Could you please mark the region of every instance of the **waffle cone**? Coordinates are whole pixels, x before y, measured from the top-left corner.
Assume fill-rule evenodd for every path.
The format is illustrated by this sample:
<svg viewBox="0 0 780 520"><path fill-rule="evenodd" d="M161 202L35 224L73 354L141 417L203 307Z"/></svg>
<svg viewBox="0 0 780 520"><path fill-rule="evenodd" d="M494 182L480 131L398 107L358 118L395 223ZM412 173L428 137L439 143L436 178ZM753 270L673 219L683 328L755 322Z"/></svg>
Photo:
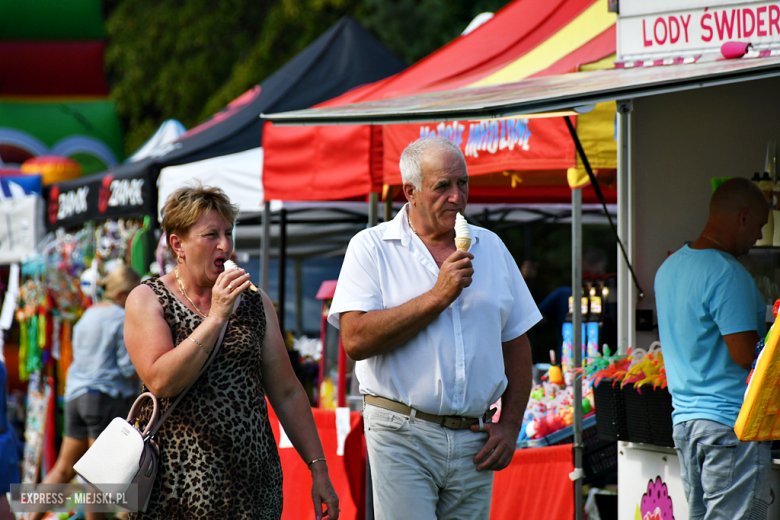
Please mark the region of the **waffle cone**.
<svg viewBox="0 0 780 520"><path fill-rule="evenodd" d="M456 248L461 251L468 251L469 248L471 244L471 238L455 238Z"/></svg>

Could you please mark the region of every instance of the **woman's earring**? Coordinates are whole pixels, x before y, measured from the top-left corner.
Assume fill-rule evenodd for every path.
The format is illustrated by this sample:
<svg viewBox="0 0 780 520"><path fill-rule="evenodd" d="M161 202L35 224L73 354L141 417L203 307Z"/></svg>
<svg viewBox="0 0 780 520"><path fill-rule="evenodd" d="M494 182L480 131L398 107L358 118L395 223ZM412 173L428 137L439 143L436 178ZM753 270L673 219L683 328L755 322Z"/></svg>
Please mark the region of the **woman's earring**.
<svg viewBox="0 0 780 520"><path fill-rule="evenodd" d="M177 263L182 264L184 259L183 258L182 256L178 256L177 259Z"/></svg>

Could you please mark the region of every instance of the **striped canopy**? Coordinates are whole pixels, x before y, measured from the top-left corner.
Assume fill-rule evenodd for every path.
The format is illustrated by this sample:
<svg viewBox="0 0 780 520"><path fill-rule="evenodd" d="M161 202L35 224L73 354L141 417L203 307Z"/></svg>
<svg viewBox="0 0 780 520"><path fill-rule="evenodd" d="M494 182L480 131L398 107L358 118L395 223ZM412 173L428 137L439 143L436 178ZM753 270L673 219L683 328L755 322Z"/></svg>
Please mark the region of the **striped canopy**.
<svg viewBox="0 0 780 520"><path fill-rule="evenodd" d="M442 135L461 145L472 177L470 199L475 202L503 200L523 202L540 201L562 201L570 199L566 178L569 168L576 178L578 164L573 143L562 118L518 118L484 121L461 121L428 125L406 124L371 127L366 125L267 128L264 135L265 159L263 180L267 199L298 200L330 200L364 196L371 191L382 191L383 187L401 184L398 159L406 144L420 137ZM608 12L606 0L515 0L474 31L459 38L399 74L353 91L319 106L331 106L467 87L511 82L530 77L613 67L616 40L616 15ZM616 145L614 139L615 103L608 103L577 119L578 131L592 166L606 174L616 167ZM592 199L592 193L585 191L585 200Z"/></svg>

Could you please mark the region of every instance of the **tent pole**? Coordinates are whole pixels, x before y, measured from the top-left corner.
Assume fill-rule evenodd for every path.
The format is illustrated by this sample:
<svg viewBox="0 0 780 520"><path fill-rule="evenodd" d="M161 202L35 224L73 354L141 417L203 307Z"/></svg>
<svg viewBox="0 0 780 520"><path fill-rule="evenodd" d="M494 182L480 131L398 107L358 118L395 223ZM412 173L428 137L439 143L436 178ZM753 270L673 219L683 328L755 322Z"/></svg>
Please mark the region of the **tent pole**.
<svg viewBox="0 0 780 520"><path fill-rule="evenodd" d="M630 130L633 105L632 100L617 102L618 126L618 235L626 246L629 261L633 262L633 249L631 244L630 201L630 192L631 134ZM633 336L634 307L631 295L633 287L626 259L618 254L618 326L617 351L624 354L630 346L634 345Z"/></svg>
<svg viewBox="0 0 780 520"><path fill-rule="evenodd" d="M378 196L379 194L375 192L371 192L369 195L369 208L368 223L368 227L373 227L377 225L378 221Z"/></svg>
<svg viewBox="0 0 780 520"><path fill-rule="evenodd" d="M263 215L262 219L263 229L261 247L261 289L267 294L269 290L270 246L270 222L271 218L270 205L270 201L265 201L263 205Z"/></svg>
<svg viewBox="0 0 780 520"><path fill-rule="evenodd" d="M279 250L278 283L278 310L277 312L280 330L284 338L285 330L285 311L286 267L287 253L286 248L287 236L286 238L287 212L286 208L280 211Z"/></svg>
<svg viewBox="0 0 780 520"><path fill-rule="evenodd" d="M388 186L387 191L384 207L384 222L389 222L392 218L393 189L393 186Z"/></svg>
<svg viewBox="0 0 780 520"><path fill-rule="evenodd" d="M294 262L295 298L296 320L296 332L300 337L303 333L303 285L302 262L300 259L295 259Z"/></svg>
<svg viewBox="0 0 780 520"><path fill-rule="evenodd" d="M572 189L572 294L573 298L572 313L572 321L573 333L572 337L573 365L575 372L573 384L573 402L574 420L573 424L574 436L574 466L575 520L581 520L583 516L582 473L583 442L582 429L582 392L581 375L578 371L582 365L582 314L581 310L582 286L582 189Z"/></svg>

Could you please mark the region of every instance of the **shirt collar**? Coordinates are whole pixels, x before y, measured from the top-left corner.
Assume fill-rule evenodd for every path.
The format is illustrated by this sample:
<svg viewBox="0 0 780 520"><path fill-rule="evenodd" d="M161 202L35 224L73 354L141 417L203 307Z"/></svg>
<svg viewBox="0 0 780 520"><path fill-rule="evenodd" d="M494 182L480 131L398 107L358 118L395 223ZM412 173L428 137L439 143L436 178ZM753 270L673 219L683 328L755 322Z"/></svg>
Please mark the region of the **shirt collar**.
<svg viewBox="0 0 780 520"><path fill-rule="evenodd" d="M382 239L385 240L401 240L401 242L404 247L408 247L412 237L412 232L408 222L408 213L409 203L407 202L393 219L389 222Z"/></svg>
<svg viewBox="0 0 780 520"><path fill-rule="evenodd" d="M382 238L384 240L400 240L404 247L408 247L412 239L413 233L409 224L408 217L409 203L407 202L398 213L388 224ZM469 225L473 240L475 244L479 242L479 235L478 230L475 226Z"/></svg>

